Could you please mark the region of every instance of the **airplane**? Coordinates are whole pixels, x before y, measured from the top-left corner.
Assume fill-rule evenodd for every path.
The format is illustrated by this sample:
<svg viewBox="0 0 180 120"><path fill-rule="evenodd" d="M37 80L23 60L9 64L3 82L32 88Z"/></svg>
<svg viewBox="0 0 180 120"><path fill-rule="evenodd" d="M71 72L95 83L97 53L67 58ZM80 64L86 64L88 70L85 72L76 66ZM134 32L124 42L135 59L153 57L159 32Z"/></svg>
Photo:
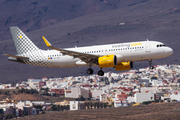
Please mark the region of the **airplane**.
<svg viewBox="0 0 180 120"><path fill-rule="evenodd" d="M21 30L16 26L12 26L14 27L10 27L10 29L15 45L17 53L17 55L3 54L6 56L8 56L8 60L16 62L22 63L39 66L50 67L64 68L68 67L89 66L89 67L86 72L89 74L93 74L93 69L90 67L95 66L99 66L100 69L97 74L100 76L104 76L104 71L101 69L111 67L118 71L125 70L131 70L133 66L133 62L138 61L143 61L148 60L151 69L155 68L152 65L152 60L157 59L163 58L169 56L173 53L173 50L169 47L167 47L164 43L156 41L148 41L150 40L144 41L133 42L121 43L101 45L88 46L84 47L64 48L65 49L55 47L51 45L51 44L43 35L42 38L47 46L48 47L53 50L45 50L39 49Z"/></svg>

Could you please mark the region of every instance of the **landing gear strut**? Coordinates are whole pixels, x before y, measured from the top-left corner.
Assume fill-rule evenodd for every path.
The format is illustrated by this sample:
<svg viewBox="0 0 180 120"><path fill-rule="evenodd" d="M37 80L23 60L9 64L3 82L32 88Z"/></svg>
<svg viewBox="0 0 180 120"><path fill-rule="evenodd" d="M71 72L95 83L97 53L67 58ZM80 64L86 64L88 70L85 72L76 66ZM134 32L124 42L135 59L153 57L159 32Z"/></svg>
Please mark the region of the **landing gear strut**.
<svg viewBox="0 0 180 120"><path fill-rule="evenodd" d="M89 68L89 70L88 68L86 72L89 74L93 74L93 69Z"/></svg>
<svg viewBox="0 0 180 120"><path fill-rule="evenodd" d="M149 69L154 69L154 67L152 65L152 60L149 60L149 66L150 64Z"/></svg>
<svg viewBox="0 0 180 120"><path fill-rule="evenodd" d="M98 72L99 77L100 76L103 76L104 75L104 71L102 71L102 67Z"/></svg>

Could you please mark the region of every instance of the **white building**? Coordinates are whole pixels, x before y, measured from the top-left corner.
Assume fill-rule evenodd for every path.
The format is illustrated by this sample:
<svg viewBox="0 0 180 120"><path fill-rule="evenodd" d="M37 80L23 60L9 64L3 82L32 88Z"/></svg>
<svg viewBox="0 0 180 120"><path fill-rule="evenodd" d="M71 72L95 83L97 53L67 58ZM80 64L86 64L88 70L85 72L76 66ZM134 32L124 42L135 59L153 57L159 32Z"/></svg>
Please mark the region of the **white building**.
<svg viewBox="0 0 180 120"><path fill-rule="evenodd" d="M103 90L91 90L92 96L92 97L97 99L98 98L99 100L99 96L104 93Z"/></svg>
<svg viewBox="0 0 180 120"><path fill-rule="evenodd" d="M107 94L101 94L100 97L100 101L106 102L107 100Z"/></svg>
<svg viewBox="0 0 180 120"><path fill-rule="evenodd" d="M0 89L12 89L11 84L2 84L1 86L0 84ZM13 88L14 88L14 87L13 86Z"/></svg>
<svg viewBox="0 0 180 120"><path fill-rule="evenodd" d="M35 105L45 105L45 102L43 101L33 101L31 102Z"/></svg>
<svg viewBox="0 0 180 120"><path fill-rule="evenodd" d="M129 96L127 98L128 103L134 103L135 101L135 97Z"/></svg>
<svg viewBox="0 0 180 120"><path fill-rule="evenodd" d="M126 100L120 101L122 100L117 100L115 101L114 102L114 107L124 107L128 106L128 102Z"/></svg>
<svg viewBox="0 0 180 120"><path fill-rule="evenodd" d="M11 107L9 106L15 107L15 104L13 103L7 103L9 104L3 103L5 104L0 104L0 108L6 108Z"/></svg>
<svg viewBox="0 0 180 120"><path fill-rule="evenodd" d="M32 108L32 115L36 115L37 113L37 112L36 108Z"/></svg>
<svg viewBox="0 0 180 120"><path fill-rule="evenodd" d="M163 82L160 80L152 80L152 86L154 87L163 86Z"/></svg>
<svg viewBox="0 0 180 120"><path fill-rule="evenodd" d="M174 92L174 93L170 95L170 99L173 100L175 100L180 101L180 92Z"/></svg>
<svg viewBox="0 0 180 120"><path fill-rule="evenodd" d="M141 87L141 91L140 89L141 93L156 93L158 91L157 87Z"/></svg>
<svg viewBox="0 0 180 120"><path fill-rule="evenodd" d="M85 109L85 104L83 102L79 101L70 101L70 110L78 110Z"/></svg>
<svg viewBox="0 0 180 120"><path fill-rule="evenodd" d="M86 89L76 87L72 87L71 90L65 90L65 97L76 98L81 97L79 96L83 96L85 98L89 98L89 90L84 90Z"/></svg>
<svg viewBox="0 0 180 120"><path fill-rule="evenodd" d="M154 93L135 93L134 97L127 97L128 103L132 103L133 102L137 103L141 103L145 101L153 101L154 99Z"/></svg>
<svg viewBox="0 0 180 120"><path fill-rule="evenodd" d="M23 107L28 106L30 107L34 105L33 104L31 101L25 101L23 102L21 101L17 103L16 106L17 108L23 110Z"/></svg>
<svg viewBox="0 0 180 120"><path fill-rule="evenodd" d="M154 99L154 93L135 93L134 98L135 96L135 102L137 103L141 103L145 101L153 101Z"/></svg>
<svg viewBox="0 0 180 120"><path fill-rule="evenodd" d="M39 82L43 81L39 79L35 79L33 80L29 80L29 87L34 88L39 88Z"/></svg>

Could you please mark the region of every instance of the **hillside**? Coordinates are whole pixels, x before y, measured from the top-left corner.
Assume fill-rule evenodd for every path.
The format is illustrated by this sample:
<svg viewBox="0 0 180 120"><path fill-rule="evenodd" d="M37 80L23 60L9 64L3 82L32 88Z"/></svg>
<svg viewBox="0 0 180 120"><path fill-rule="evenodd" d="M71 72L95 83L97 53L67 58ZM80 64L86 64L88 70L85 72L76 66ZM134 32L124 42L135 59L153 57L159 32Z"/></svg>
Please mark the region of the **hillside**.
<svg viewBox="0 0 180 120"><path fill-rule="evenodd" d="M43 28L49 26L53 25L59 22L64 21L78 17L86 15L104 11L115 9L121 7L127 6L127 5L133 3L131 2L122 2L125 0L116 1L118 0L75 0L77 1L71 0L60 1L54 0L50 0L52 1L46 0L32 0L28 1L18 0L1 0L0 3L0 27L1 25L0 32L0 38L4 40L8 38L11 38L11 36L7 36L9 29L9 27L15 25L20 27L25 31L31 31ZM141 1L142 0L137 0L137 2Z"/></svg>
<svg viewBox="0 0 180 120"><path fill-rule="evenodd" d="M179 120L180 118L180 113L179 115L180 110L180 108L179 110L180 104L178 103L163 103L165 104L148 105L144 106L128 107L111 108L97 109L93 109L74 111L68 111L50 112L46 112L46 114L33 116L28 116L24 118L18 118L18 120L24 120L25 118L31 120L52 120L66 119L71 120L78 119L86 119L111 120L117 119L130 120L130 119L137 120L173 120Z"/></svg>
<svg viewBox="0 0 180 120"><path fill-rule="evenodd" d="M0 100L2 100L8 98L9 98L16 101L27 101L25 100L32 101L45 101L46 100L47 101L51 98L47 98L42 96L38 94L33 94L19 93L18 95L18 89L0 89Z"/></svg>
<svg viewBox="0 0 180 120"><path fill-rule="evenodd" d="M129 0L130 1L122 0L82 0L76 0L78 1L69 0L62 2L50 2L47 0L38 0L40 1L34 0L24 3L20 0L4 0L0 2L0 11L5 11L0 13L2 15L0 21L1 28L0 29L0 54L17 54L8 28L13 25L19 26L32 40L36 45L42 49L47 49L41 37L44 35L54 46L64 48L78 46L87 46L97 44L104 44L122 42L138 41L147 39L151 40L160 41L173 48L174 54L169 57L153 61L153 65L162 64L180 64L180 57L178 52L179 48L180 18L180 2L176 0L162 0L164 1L156 0L151 1L149 0L135 0L137 1ZM25 80L29 78L56 77L86 75L86 71L87 67L75 68L47 68L16 63L8 61L6 56L1 56L0 63L0 81L4 83ZM134 62L134 68L147 67L148 65L148 61L143 62ZM13 7L6 7L11 5L17 7L13 12ZM103 70L106 72L114 69L108 68ZM125 23L123 26L118 23ZM42 14L37 14L40 10ZM70 11L73 7L74 12ZM29 21L23 24L25 20ZM95 72L99 69L97 66ZM10 16L12 20L8 19Z"/></svg>

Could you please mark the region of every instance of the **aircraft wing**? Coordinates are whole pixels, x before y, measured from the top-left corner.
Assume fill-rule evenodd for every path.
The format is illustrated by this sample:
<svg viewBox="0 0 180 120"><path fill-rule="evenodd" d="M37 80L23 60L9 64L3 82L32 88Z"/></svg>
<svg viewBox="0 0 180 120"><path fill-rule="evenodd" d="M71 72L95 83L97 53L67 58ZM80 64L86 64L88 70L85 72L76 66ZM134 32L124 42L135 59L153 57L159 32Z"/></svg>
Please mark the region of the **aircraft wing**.
<svg viewBox="0 0 180 120"><path fill-rule="evenodd" d="M3 55L16 58L23 59L29 59L29 57L26 57L14 55L7 54L3 54Z"/></svg>
<svg viewBox="0 0 180 120"><path fill-rule="evenodd" d="M97 58L101 57L99 55L95 55L83 53L69 50L61 49L62 48L57 48L51 45L49 41L43 36L42 37L47 46L48 47L55 50L60 51L63 55L67 55L71 56L75 58L79 58L83 61L87 63L90 62L96 62L94 61L98 59Z"/></svg>

